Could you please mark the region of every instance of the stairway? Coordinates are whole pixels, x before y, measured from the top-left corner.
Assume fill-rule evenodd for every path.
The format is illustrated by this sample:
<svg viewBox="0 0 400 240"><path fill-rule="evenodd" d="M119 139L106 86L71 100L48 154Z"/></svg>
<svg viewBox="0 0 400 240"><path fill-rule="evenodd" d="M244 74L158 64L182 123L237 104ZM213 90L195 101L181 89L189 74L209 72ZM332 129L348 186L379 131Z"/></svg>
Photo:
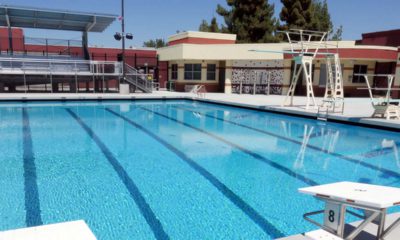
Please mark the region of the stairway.
<svg viewBox="0 0 400 240"><path fill-rule="evenodd" d="M127 64L125 64L125 74L126 72L125 81L128 83L132 85L136 88L144 92L145 93L152 93L153 89L153 81L148 79L147 80L147 75L145 74L140 73L138 70Z"/></svg>

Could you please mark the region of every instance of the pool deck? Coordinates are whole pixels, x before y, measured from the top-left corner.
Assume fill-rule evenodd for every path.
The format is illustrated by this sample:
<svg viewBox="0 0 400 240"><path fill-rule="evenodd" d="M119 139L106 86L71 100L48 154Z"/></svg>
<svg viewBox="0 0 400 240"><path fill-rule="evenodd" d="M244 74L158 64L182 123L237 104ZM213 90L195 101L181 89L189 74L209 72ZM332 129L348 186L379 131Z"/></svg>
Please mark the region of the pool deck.
<svg viewBox="0 0 400 240"><path fill-rule="evenodd" d="M126 95L119 94L81 93L74 94L72 93L39 94L35 93L21 94L12 94L4 93L0 94L0 101L8 101L51 100L61 100L65 101L72 100L126 100L149 99L190 99L230 105L288 114L292 114L312 118L317 118L317 109L305 110L306 97L295 97L294 102L295 106L289 107L282 107L285 96L277 95L246 95L215 93L207 93L205 97L200 98L196 95L191 93L159 91L149 94L138 93ZM369 98L345 98L344 113L330 113L326 116L328 121L337 121L382 128L386 128L391 130L400 131L400 120L388 120L380 118L370 118L373 112L373 108L370 102ZM322 104L322 98L316 98L318 104Z"/></svg>
<svg viewBox="0 0 400 240"><path fill-rule="evenodd" d="M82 219L78 221L66 222L40 226L36 227L23 228L19 229L0 232L0 240L95 240L97 239L88 226Z"/></svg>
<svg viewBox="0 0 400 240"><path fill-rule="evenodd" d="M318 230L310 232L277 239L280 240L333 240L337 240L341 239L325 232L321 230ZM366 227L364 231L359 234L354 240L376 240L377 225L369 223ZM400 227L396 227L384 240L396 240L400 239ZM400 218L400 213L394 213L396 214L391 214L387 216L386 221L386 225L393 223L399 216ZM354 228L360 224L360 221L349 224L345 226L345 234L350 233ZM321 234L326 237L315 237Z"/></svg>

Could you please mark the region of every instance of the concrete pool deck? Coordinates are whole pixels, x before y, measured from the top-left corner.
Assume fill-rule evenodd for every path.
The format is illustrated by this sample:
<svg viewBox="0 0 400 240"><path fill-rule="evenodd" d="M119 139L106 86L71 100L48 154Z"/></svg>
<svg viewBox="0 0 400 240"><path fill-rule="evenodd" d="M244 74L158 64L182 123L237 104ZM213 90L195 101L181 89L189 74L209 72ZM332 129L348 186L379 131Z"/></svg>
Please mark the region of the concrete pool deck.
<svg viewBox="0 0 400 240"><path fill-rule="evenodd" d="M294 97L294 102L295 106L289 107L282 107L285 96L277 95L250 95L246 94L240 95L236 94L208 93L203 97L199 97L192 93L161 91L157 91L150 94L141 93L137 93L126 95L115 93L53 93L29 93L25 94L21 93L12 94L4 93L0 94L0 101L25 101L36 100L56 101L61 100L65 101L72 100L128 100L151 99L190 99L230 105L287 114L292 114L312 118L317 118L317 109L305 110L306 97ZM345 98L344 113L330 113L326 116L328 121L337 121L355 124L382 128L386 128L390 130L400 131L400 120L388 120L380 118L370 118L373 112L373 108L369 98ZM318 104L321 104L323 98L316 98Z"/></svg>

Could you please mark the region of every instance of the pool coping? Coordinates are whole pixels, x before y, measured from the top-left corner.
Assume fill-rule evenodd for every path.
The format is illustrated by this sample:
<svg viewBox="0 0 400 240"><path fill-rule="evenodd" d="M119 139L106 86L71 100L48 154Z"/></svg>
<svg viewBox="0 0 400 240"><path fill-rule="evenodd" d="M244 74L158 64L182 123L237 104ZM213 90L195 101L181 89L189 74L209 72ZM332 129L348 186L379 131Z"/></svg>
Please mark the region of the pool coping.
<svg viewBox="0 0 400 240"><path fill-rule="evenodd" d="M96 95L92 96L88 95L66 95L62 96L58 95L40 96L32 96L28 97L24 96L13 96L0 98L0 102L13 102L17 101L28 102L36 102L41 101L45 102L52 101L101 101L146 100L187 100L217 104L255 110L260 111L305 118L316 120L318 120L317 113L304 111L293 109L278 107L263 105L258 105L227 101L203 98L193 96L183 95L160 96L154 95L134 95L136 96L128 95L116 95L114 94L109 96L105 95ZM398 132L400 132L400 121L399 123L392 121L385 120L385 121L364 117L349 117L333 114L329 114L325 117L327 122L334 122L344 124L377 129Z"/></svg>

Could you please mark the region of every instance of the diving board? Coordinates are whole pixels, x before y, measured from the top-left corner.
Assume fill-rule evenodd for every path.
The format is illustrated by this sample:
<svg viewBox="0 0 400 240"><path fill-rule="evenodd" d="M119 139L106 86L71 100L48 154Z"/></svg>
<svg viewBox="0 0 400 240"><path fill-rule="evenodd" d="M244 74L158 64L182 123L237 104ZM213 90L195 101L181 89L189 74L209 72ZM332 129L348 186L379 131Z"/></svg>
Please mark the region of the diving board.
<svg viewBox="0 0 400 240"><path fill-rule="evenodd" d="M298 84L303 74L306 85L306 109L314 108L320 111L319 107L323 107L326 109L327 115L329 110L333 110L335 112L336 107L342 107L342 113L343 115L344 100L343 79L341 66L338 49L338 44L332 44L327 41L328 32L324 32L296 29L292 29L288 31L279 31L277 32L285 34L290 45L290 50L279 51L269 50L256 50L252 49L248 51L264 53L262 52L289 54L293 56L294 66L291 82L285 99L282 106L293 106L294 95ZM327 79L323 105L318 107L317 105L314 93L313 78L312 65L317 56L321 56L325 57L327 69ZM336 48L336 53L330 52L330 48ZM321 52L323 50L326 52Z"/></svg>

